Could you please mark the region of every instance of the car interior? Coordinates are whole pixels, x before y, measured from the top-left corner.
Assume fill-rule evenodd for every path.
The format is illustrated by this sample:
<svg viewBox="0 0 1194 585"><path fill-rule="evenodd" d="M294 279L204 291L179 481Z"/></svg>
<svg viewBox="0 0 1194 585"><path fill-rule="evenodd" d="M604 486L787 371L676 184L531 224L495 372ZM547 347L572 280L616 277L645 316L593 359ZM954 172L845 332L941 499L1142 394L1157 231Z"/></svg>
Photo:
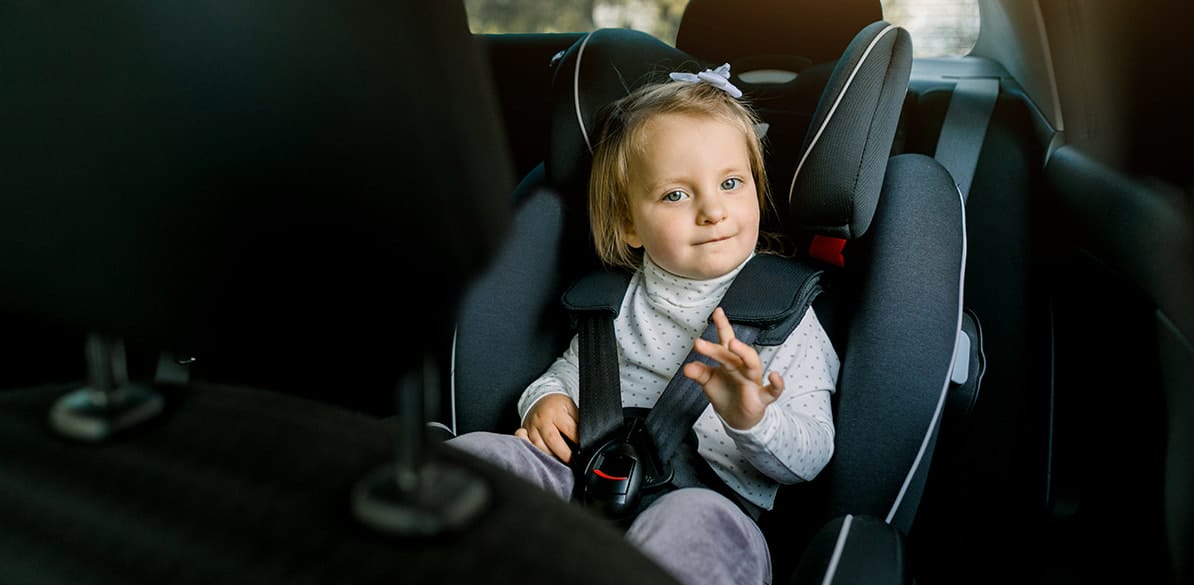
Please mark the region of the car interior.
<svg viewBox="0 0 1194 585"><path fill-rule="evenodd" d="M442 439L473 431L514 432L518 394L566 347L574 325L559 300L569 285L601 265L592 249L585 206L594 119L603 106L644 82L724 64L765 123L766 161L775 208L766 221L796 242L795 258L820 272L821 292L813 305L843 360L833 407L837 432L831 464L814 481L783 487L775 508L760 521L771 549L774 583L1194 583L1194 232L1193 117L1182 89L1194 81L1180 37L1194 6L1182 0L1131 3L1060 0L976 0L982 27L966 56L917 57L918 36L890 19L887 0L688 0L673 39L623 26L560 32L475 32L458 2L202 2L179 7L143 2L56 7L14 2L0 8L0 129L0 562L2 583L673 583L673 578L624 541L616 527L483 462L441 447Z"/></svg>

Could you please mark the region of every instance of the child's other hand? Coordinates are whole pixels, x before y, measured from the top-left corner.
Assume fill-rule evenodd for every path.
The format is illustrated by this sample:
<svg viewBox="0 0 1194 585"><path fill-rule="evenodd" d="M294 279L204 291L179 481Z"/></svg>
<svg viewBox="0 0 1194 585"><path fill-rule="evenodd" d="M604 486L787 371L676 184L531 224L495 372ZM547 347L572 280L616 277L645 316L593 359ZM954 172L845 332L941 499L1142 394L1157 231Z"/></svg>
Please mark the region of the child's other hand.
<svg viewBox="0 0 1194 585"><path fill-rule="evenodd" d="M682 368L684 375L700 384L715 410L731 428L746 430L755 426L762 418L766 408L780 396L784 388L783 379L778 373L772 372L767 377L768 384L764 384L762 362L753 347L736 339L731 325L722 308L714 309L713 319L718 335L719 343L713 343L698 337L693 345L697 352L717 362L718 366L710 366L698 361L691 361Z"/></svg>
<svg viewBox="0 0 1194 585"><path fill-rule="evenodd" d="M575 403L567 395L558 393L545 396L535 403L524 419L523 426L515 431L515 435L528 440L542 452L556 457L565 463L569 463L572 455L572 449L564 439L566 437L575 444L577 440L578 413Z"/></svg>

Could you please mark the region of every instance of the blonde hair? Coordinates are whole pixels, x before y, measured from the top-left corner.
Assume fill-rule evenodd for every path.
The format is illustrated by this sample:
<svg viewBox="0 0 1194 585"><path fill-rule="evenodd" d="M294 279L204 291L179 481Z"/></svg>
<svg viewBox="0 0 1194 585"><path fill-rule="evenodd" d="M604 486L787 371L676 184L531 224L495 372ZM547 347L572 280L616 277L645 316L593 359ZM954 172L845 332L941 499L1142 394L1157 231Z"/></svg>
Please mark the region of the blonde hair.
<svg viewBox="0 0 1194 585"><path fill-rule="evenodd" d="M761 211L770 209L769 188L764 165L762 140L756 130L760 121L756 113L745 103L728 95L724 90L705 83L665 82L644 86L613 103L605 110L599 141L595 148L589 183L588 211L593 240L598 256L606 265L634 270L642 264L642 252L630 246L624 238L624 229L631 221L629 206L629 171L631 157L641 155L646 122L661 114L674 113L706 116L729 123L740 130L747 149L752 175L758 194ZM774 240L774 234L760 234L760 239L765 245Z"/></svg>

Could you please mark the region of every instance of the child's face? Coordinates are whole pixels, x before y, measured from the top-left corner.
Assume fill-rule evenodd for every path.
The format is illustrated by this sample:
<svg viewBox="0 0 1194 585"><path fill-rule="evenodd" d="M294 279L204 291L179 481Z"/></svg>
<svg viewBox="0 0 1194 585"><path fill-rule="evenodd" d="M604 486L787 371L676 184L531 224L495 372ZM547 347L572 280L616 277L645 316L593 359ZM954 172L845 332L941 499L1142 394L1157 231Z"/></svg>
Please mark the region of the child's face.
<svg viewBox="0 0 1194 585"><path fill-rule="evenodd" d="M631 223L623 228L626 241L633 247L642 247L657 265L676 275L693 279L707 279L724 275L744 261L756 248L761 214L744 135L736 126L714 118L684 114L663 114L649 121L644 129L643 154L629 160L629 203Z"/></svg>

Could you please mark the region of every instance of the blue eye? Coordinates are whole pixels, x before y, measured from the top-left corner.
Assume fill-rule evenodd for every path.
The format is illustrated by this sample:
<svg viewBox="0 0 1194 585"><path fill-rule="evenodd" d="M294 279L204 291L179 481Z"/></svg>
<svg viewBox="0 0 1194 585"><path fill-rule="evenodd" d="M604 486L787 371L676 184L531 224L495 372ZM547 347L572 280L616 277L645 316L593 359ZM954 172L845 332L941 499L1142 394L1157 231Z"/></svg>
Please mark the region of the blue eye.
<svg viewBox="0 0 1194 585"><path fill-rule="evenodd" d="M721 185L721 189L728 191L732 190L736 188L742 184L742 180L738 178L729 178L724 181Z"/></svg>
<svg viewBox="0 0 1194 585"><path fill-rule="evenodd" d="M687 193L677 190L666 193L663 197L664 201L674 202L679 201L687 197Z"/></svg>

